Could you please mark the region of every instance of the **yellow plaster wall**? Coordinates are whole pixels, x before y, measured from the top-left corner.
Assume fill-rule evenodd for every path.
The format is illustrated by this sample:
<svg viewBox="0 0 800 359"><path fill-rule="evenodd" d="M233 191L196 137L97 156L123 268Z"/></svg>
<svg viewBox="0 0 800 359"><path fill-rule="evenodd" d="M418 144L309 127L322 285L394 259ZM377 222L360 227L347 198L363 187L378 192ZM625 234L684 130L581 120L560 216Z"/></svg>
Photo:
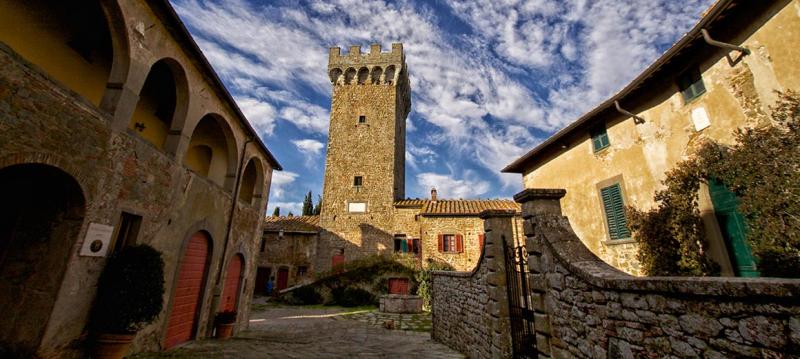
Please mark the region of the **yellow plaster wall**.
<svg viewBox="0 0 800 359"><path fill-rule="evenodd" d="M184 162L189 167L218 185L224 186L227 173L229 151L224 133L219 124L213 119L209 117L204 117L198 124L192 135L187 153ZM210 161L203 152L194 150L193 149L198 146L204 146L211 149L211 154Z"/></svg>
<svg viewBox="0 0 800 359"><path fill-rule="evenodd" d="M0 40L29 61L40 67L56 80L83 96L95 105L99 105L105 90L111 67L111 58L97 58L93 63L89 62L67 44L65 26L58 16L50 16L46 10L47 6L40 1L11 1L5 0L0 2Z"/></svg>
<svg viewBox="0 0 800 359"><path fill-rule="evenodd" d="M594 154L588 132L570 141L570 147L537 168L528 168L524 174L523 180L525 188L564 188L568 191L562 202L563 210L577 234L595 254L616 267L633 274L640 274L639 266L635 258L636 244L626 240L610 241L598 187L599 183L620 177L625 204L642 209L652 208L654 192L659 189L667 171L692 154L702 139L707 138L724 143L733 143L733 129L745 126L754 126L767 121L769 110L775 99L774 90L800 89L800 48L800 5L794 0L743 41L743 45L754 52L732 67L724 56L718 61L699 64L707 92L689 103L685 103L676 85L672 84L664 90L655 90L651 97L655 99L662 95L665 100L651 104L642 104L635 109L647 122L636 126L631 118L619 117L606 124L610 146ZM696 132L690 113L701 106L706 111L711 123L710 127ZM701 207L708 209L710 204L707 196L701 196ZM715 255L724 261L725 256L723 247Z"/></svg>
<svg viewBox="0 0 800 359"><path fill-rule="evenodd" d="M167 137L169 129L166 123L160 119L155 115L157 107L156 99L150 96L144 96L140 97L133 115L132 119L129 123L128 128L138 135L152 144L160 150L163 150L165 141ZM143 130L136 129L136 123L145 125Z"/></svg>

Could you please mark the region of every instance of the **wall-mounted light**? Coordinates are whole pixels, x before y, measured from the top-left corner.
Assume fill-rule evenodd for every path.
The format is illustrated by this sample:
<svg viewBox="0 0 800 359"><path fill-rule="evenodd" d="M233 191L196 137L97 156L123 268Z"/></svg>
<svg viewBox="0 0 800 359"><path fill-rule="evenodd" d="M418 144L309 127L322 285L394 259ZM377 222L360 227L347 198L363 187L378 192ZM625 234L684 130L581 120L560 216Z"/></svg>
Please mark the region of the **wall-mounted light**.
<svg viewBox="0 0 800 359"><path fill-rule="evenodd" d="M134 128L140 132L142 132L144 131L146 127L144 123L140 122L138 122L134 124Z"/></svg>

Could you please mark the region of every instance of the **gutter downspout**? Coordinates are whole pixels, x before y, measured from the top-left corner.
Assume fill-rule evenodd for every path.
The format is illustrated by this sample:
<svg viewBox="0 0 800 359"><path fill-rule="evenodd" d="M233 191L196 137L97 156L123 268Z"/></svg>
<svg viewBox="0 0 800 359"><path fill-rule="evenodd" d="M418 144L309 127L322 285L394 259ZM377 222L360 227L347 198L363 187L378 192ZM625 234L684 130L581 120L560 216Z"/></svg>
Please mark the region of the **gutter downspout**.
<svg viewBox="0 0 800 359"><path fill-rule="evenodd" d="M625 115L633 118L635 124L644 124L645 122L644 118L643 118L628 111L620 107L619 101L614 101L614 105L615 105L617 111Z"/></svg>
<svg viewBox="0 0 800 359"><path fill-rule="evenodd" d="M222 290L221 282L222 274L226 260L228 248L232 230L235 211L238 201L238 197L241 184L241 178L244 170L243 168L247 145L252 142L254 142L252 136L248 136L242 148L242 152L236 177L231 207L229 215L229 220L223 247L222 256L220 260L214 287L214 291L211 306L211 313L216 313L219 307ZM209 318L210 325L208 327L207 334L209 337L214 327L213 322L214 318L213 315Z"/></svg>
<svg viewBox="0 0 800 359"><path fill-rule="evenodd" d="M704 40L707 44L718 47L740 52L744 55L748 55L751 53L750 50L744 47L722 42L712 39L706 28L700 29Z"/></svg>

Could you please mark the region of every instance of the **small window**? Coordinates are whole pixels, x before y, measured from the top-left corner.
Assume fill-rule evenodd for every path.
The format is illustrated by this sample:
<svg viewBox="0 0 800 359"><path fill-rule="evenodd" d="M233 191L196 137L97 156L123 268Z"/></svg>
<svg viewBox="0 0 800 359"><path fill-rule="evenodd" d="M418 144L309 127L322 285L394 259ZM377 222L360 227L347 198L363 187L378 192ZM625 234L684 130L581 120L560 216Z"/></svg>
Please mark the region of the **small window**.
<svg viewBox="0 0 800 359"><path fill-rule="evenodd" d="M354 177L353 186L357 187L361 187L363 183L363 177L361 176L356 176Z"/></svg>
<svg viewBox="0 0 800 359"><path fill-rule="evenodd" d="M458 253L463 252L463 237L458 234L440 234L438 241L438 248L440 252L451 253Z"/></svg>
<svg viewBox="0 0 800 359"><path fill-rule="evenodd" d="M305 276L307 272L307 267L305 266L299 266L297 269L297 276L300 277Z"/></svg>
<svg viewBox="0 0 800 359"><path fill-rule="evenodd" d="M604 188L600 190L609 233L610 239L614 240L621 239L630 238L630 231L627 225L627 221L625 215L624 200L623 202L620 183L615 184Z"/></svg>
<svg viewBox="0 0 800 359"><path fill-rule="evenodd" d="M131 214L126 212L122 212L119 224L119 229L113 250L116 254L125 247L134 243L138 234L142 219L142 217L137 215Z"/></svg>
<svg viewBox="0 0 800 359"><path fill-rule="evenodd" d="M608 147L610 143L609 140L605 125L597 127L593 130L590 133L592 141L593 150L596 152Z"/></svg>
<svg viewBox="0 0 800 359"><path fill-rule="evenodd" d="M687 103L705 93L706 91L699 68L692 68L679 76L677 80L678 87L681 92L685 102Z"/></svg>
<svg viewBox="0 0 800 359"><path fill-rule="evenodd" d="M412 242L412 249L411 249L414 254L418 256L420 254L421 250L421 246L420 239L413 239Z"/></svg>
<svg viewBox="0 0 800 359"><path fill-rule="evenodd" d="M409 251L408 247L408 243L405 237L406 236L396 236L394 239L394 252L397 253L406 253Z"/></svg>
<svg viewBox="0 0 800 359"><path fill-rule="evenodd" d="M359 115L358 122L359 124L363 124L366 123L366 117L365 115L361 115L360 117Z"/></svg>

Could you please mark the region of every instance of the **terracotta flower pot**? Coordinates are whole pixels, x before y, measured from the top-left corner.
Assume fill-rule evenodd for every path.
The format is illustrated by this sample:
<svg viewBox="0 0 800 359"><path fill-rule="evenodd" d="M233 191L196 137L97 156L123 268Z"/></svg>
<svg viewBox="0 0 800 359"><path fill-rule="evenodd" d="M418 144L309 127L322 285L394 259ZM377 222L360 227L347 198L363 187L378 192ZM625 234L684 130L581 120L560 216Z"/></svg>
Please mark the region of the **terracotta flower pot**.
<svg viewBox="0 0 800 359"><path fill-rule="evenodd" d="M235 324L236 323L232 323L228 324L217 324L216 327L216 338L219 339L226 339L232 336L233 331Z"/></svg>
<svg viewBox="0 0 800 359"><path fill-rule="evenodd" d="M97 359L121 359L127 354L135 336L135 333L129 334L119 334L97 333L95 336L95 341L92 350L92 358Z"/></svg>

